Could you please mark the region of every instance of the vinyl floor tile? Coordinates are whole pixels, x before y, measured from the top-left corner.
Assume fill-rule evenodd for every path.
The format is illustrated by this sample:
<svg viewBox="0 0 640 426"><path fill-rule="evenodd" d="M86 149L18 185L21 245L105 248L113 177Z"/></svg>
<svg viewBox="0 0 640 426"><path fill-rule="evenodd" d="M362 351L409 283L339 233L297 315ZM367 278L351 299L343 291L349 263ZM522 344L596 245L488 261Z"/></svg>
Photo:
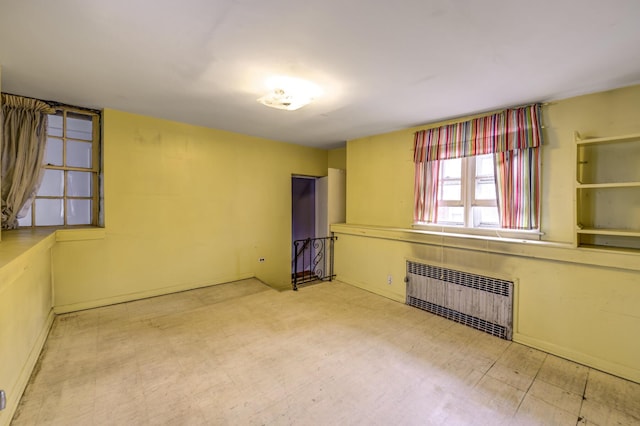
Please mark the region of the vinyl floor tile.
<svg viewBox="0 0 640 426"><path fill-rule="evenodd" d="M276 292L255 279L251 279L58 316L13 420L12 425L464 425L577 425L640 424L640 386L513 342L504 341L450 321L339 282L308 286L297 292Z"/></svg>

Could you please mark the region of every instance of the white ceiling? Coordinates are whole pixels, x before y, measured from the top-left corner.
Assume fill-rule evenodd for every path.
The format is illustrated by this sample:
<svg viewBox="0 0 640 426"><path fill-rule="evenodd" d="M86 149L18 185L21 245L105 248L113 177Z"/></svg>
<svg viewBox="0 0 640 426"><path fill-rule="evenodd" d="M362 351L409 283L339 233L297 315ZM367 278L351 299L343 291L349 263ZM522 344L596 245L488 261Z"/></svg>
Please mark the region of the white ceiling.
<svg viewBox="0 0 640 426"><path fill-rule="evenodd" d="M640 0L386 0L120 0L100 1L0 0L0 64L2 68L2 91L91 108L111 108L326 149L342 145L345 140L504 107L559 98L640 83ZM267 92L263 81L276 73L309 79L323 87L326 95L298 111L271 110L255 101Z"/></svg>

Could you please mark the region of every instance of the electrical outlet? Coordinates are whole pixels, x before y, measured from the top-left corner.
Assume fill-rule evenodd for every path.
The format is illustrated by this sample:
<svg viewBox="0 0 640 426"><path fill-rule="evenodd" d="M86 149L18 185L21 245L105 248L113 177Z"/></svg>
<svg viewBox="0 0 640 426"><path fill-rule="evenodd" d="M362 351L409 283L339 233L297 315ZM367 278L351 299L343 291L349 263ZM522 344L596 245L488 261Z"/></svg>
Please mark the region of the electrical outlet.
<svg viewBox="0 0 640 426"><path fill-rule="evenodd" d="M259 258L259 262L261 263L265 262L265 258L261 258L263 257Z"/></svg>
<svg viewBox="0 0 640 426"><path fill-rule="evenodd" d="M392 285L393 281L393 279L392 275L388 275L387 280L388 285Z"/></svg>

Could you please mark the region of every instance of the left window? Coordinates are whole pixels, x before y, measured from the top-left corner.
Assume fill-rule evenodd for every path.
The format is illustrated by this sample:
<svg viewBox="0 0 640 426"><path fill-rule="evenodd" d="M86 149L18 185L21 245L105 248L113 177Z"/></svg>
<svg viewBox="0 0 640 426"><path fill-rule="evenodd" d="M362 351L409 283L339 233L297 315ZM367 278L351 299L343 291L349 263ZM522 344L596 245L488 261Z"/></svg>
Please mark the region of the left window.
<svg viewBox="0 0 640 426"><path fill-rule="evenodd" d="M100 137L100 116L98 112L63 106L58 106L55 113L48 116L47 136L44 158L44 171L40 187L26 215L19 222L20 227L56 226L63 227L98 225L99 199Z"/></svg>

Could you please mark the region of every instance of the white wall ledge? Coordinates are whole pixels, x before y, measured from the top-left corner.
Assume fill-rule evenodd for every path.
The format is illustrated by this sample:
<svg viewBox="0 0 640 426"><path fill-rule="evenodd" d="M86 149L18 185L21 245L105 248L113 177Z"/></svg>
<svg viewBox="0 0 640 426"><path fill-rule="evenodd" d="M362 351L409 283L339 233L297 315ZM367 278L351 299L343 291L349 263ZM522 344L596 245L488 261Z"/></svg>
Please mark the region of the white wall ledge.
<svg viewBox="0 0 640 426"><path fill-rule="evenodd" d="M331 231L338 235L342 234L373 238L392 240L417 244L429 245L507 255L554 261L635 271L640 271L640 251L608 249L576 248L572 243L555 242L493 237L464 234L456 234L406 228L399 228L354 224L335 224L331 226Z"/></svg>
<svg viewBox="0 0 640 426"><path fill-rule="evenodd" d="M44 241L49 248L56 242L53 236L56 231L55 229L42 229L28 229L6 230L2 232L2 241L0 241L0 270L22 257L26 253L38 246Z"/></svg>
<svg viewBox="0 0 640 426"><path fill-rule="evenodd" d="M0 243L0 285L11 280L9 278L14 276L29 267L28 263L29 257L27 254L37 250L48 249L52 247L58 242L92 240L101 239L105 239L105 228L92 227L92 228L61 229L51 228L20 229L3 231Z"/></svg>

